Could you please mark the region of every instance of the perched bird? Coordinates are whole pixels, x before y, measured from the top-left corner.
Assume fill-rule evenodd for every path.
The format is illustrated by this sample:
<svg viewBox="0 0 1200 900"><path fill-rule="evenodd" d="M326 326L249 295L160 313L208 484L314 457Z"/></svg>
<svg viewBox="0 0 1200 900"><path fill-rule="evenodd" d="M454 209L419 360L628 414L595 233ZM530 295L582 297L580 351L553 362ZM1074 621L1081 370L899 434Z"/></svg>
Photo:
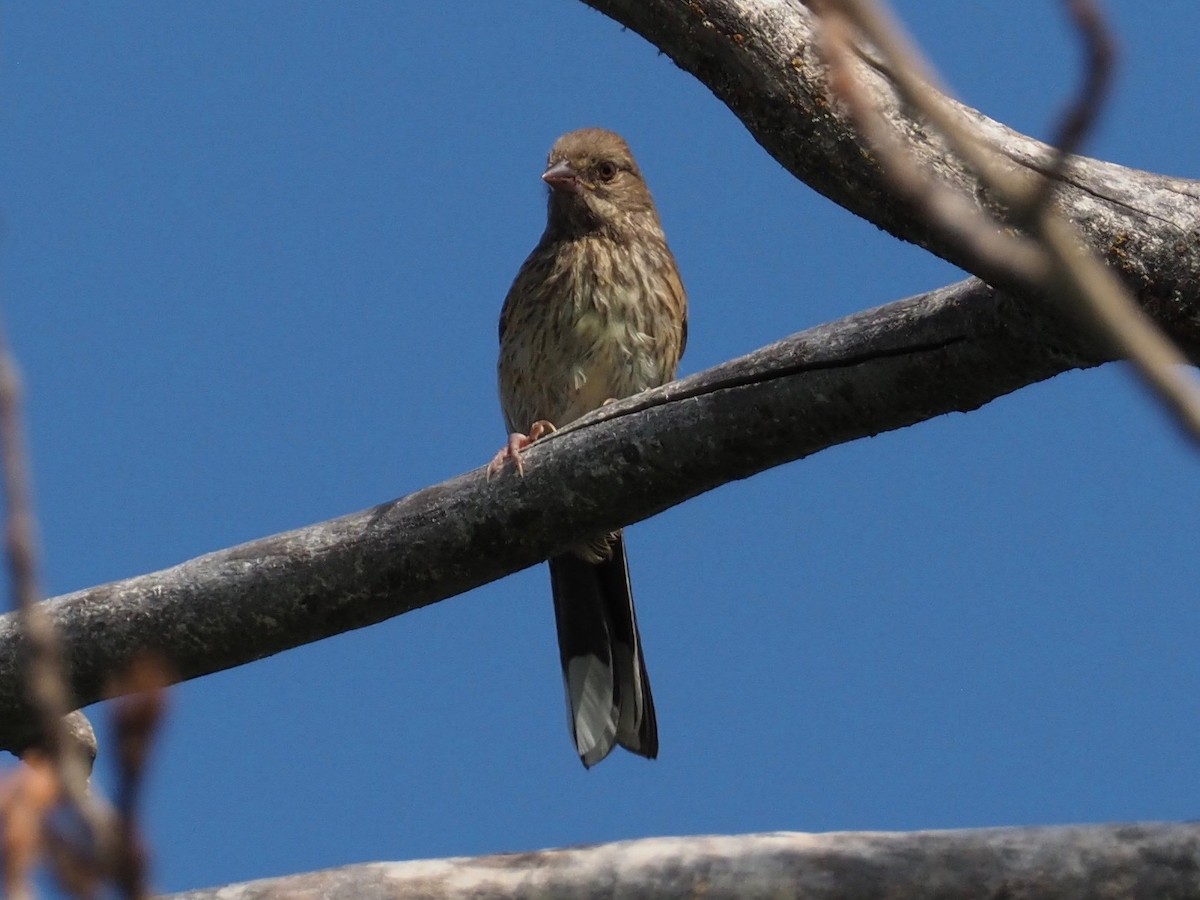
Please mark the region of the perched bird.
<svg viewBox="0 0 1200 900"><path fill-rule="evenodd" d="M549 187L547 226L540 240L521 267L506 298L500 318L499 393L510 438L488 468L493 475L511 461L522 472L520 451L538 437L608 402L672 381L688 337L686 297L673 255L667 245L651 195L625 141L612 131L590 128L567 133L552 146L542 178ZM604 759L615 742L636 754L655 759L658 751L657 722L631 594L623 536L618 530L548 561L572 738L586 768Z"/></svg>

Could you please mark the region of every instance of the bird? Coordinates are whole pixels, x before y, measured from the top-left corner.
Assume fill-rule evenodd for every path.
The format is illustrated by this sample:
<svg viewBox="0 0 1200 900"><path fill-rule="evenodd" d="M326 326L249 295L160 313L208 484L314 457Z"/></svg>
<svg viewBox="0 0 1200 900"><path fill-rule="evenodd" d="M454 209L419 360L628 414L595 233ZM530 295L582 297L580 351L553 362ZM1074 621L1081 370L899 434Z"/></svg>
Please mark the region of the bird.
<svg viewBox="0 0 1200 900"><path fill-rule="evenodd" d="M687 339L687 295L646 182L624 138L609 130L586 127L563 135L552 145L542 179L548 187L546 227L537 244L521 266L504 301L499 324L498 380L501 408L510 434L507 442L488 466L489 478L510 464L523 476L522 450L540 437L601 406L674 380ZM659 755L658 725L632 597L623 533L618 531L600 536L548 560L570 733L585 769L605 759L615 744L651 760Z"/></svg>

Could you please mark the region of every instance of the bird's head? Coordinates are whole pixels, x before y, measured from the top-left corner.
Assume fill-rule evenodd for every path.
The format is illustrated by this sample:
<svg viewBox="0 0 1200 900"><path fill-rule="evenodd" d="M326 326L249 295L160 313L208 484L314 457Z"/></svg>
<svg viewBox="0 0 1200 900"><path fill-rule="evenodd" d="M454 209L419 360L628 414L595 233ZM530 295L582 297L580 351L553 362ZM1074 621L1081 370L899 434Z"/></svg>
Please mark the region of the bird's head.
<svg viewBox="0 0 1200 900"><path fill-rule="evenodd" d="M548 166L542 177L549 187L548 226L553 231L569 233L604 231L619 235L628 230L658 224L653 201L626 142L614 132L596 128L589 128L567 133L556 141L548 156Z"/></svg>

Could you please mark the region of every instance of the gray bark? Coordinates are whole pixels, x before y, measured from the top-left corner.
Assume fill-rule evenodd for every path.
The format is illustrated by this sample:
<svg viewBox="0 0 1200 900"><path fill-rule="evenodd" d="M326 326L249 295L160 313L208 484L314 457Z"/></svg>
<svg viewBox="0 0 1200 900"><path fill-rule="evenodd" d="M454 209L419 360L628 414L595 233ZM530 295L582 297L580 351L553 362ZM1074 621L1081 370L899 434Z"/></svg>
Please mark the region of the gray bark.
<svg viewBox="0 0 1200 900"><path fill-rule="evenodd" d="M508 471L488 482L481 469L372 509L206 555L169 569L47 600L61 637L77 705L102 699L108 678L144 650L166 659L179 681L206 675L416 609L525 568L594 535L643 519L712 488L841 443L902 427L951 411L968 411L1022 386L1098 360L1034 305L1024 304L972 280L814 328L737 360L603 409L541 441L527 452L524 479ZM33 738L33 722L19 664L22 643L14 615L0 616L0 746L18 750Z"/></svg>
<svg viewBox="0 0 1200 900"><path fill-rule="evenodd" d="M798 0L584 0L590 6L637 32L705 85L732 110L762 147L799 179L842 206L904 240L911 241L996 286L1028 297L1031 288L1008 270L989 265L953 236L933 231L896 195L876 163L875 155L828 89L816 37L819 26L816 16ZM1142 305L1194 359L1200 346L1200 279L1200 182L1149 173L1077 156L1064 171L1055 196L1067 219L1076 224L1084 241L1121 274ZM993 202L980 194L976 178L898 99L880 66L865 53L858 78L918 166L990 210ZM1052 156L1049 147L968 108L961 107L978 132L1018 169L1033 174L1045 172Z"/></svg>
<svg viewBox="0 0 1200 900"><path fill-rule="evenodd" d="M626 898L719 898L801 897L811 900L950 900L954 898L1022 898L1154 900L1200 896L1200 824L1143 825L996 829L899 833L772 834L658 838L558 850L442 860L366 864L173 895L178 900L257 900L277 897L378 900L385 898L513 898L517 897Z"/></svg>
<svg viewBox="0 0 1200 900"><path fill-rule="evenodd" d="M211 554L163 571L47 601L62 635L78 706L101 700L106 680L142 649L167 658L180 679L196 678L430 604L516 571L605 530L640 520L710 489L832 446L958 410L962 413L1026 385L1109 357L1050 314L1035 293L1014 282L1006 293L969 281L818 327L675 384L602 410L532 449L527 479L501 478L488 485L477 471L364 512ZM930 234L891 196L870 153L828 95L814 47L815 18L804 6L771 0L593 0L592 5L642 33L715 91L780 162L838 203L970 270L971 254ZM1200 357L1200 203L1200 185L1088 159L1069 165L1057 198L1089 243L1124 274L1139 301L1189 353ZM35 736L18 664L19 636L12 618L0 617L0 747L19 750ZM973 177L907 116L879 72L864 64L862 77L920 162L970 192ZM1049 153L1044 146L972 111L978 125L1016 165L1037 171Z"/></svg>
<svg viewBox="0 0 1200 900"><path fill-rule="evenodd" d="M1101 362L1108 356L1058 321L1019 283L1003 294L973 280L821 326L699 375L603 410L531 450L529 476L485 483L478 471L371 510L198 558L171 569L49 600L63 637L76 703L83 706L102 698L106 679L144 649L167 658L181 680L215 672L427 605L521 569L597 533L635 522L714 487L844 442L912 424L947 412L967 410L1062 371ZM642 33L712 88L785 166L828 196L898 235L971 269L970 254L938 242L889 194L870 153L828 96L813 45L815 18L801 5L768 0L593 0L592 5ZM1125 276L1138 299L1187 351L1200 358L1200 203L1200 185L1082 158L1069 164L1058 198L1089 242ZM33 738L33 726L19 670L19 640L13 619L0 616L0 747L20 749ZM920 160L967 191L973 180L896 102L883 77L866 65L862 76ZM978 124L1016 164L1037 170L1046 158L1046 147L972 112Z"/></svg>
<svg viewBox="0 0 1200 900"><path fill-rule="evenodd" d="M100 700L106 679L143 649L161 653L183 680L218 671L436 602L523 568L596 534L640 520L712 488L834 445L980 405L1066 370L1101 363L1108 357L1046 312L1032 286L975 259L968 247L925 227L890 191L870 152L828 93L813 39L816 20L803 5L775 0L588 0L589 4L643 35L713 90L772 156L816 190L872 222L999 286L999 291L973 280L821 326L706 372L604 409L531 448L524 480L510 474L487 483L480 470L359 513L201 557L167 570L53 599L46 605L59 626L77 705ZM583 896L763 895L850 897L1198 896L1200 830L1191 824L909 834L777 835L639 841L609 846L468 860L364 866L221 889L223 897L252 897L278 890L310 896L504 896L534 892ZM1140 303L1195 358L1200 356L1200 184L1078 158L1067 167L1056 198L1087 242L1123 276ZM921 164L988 207L972 176L899 105L879 70L864 63L863 80ZM34 736L19 670L20 640L12 617L0 617L0 746L18 749ZM974 112L967 113L1017 168L1037 173L1047 166L1048 148Z"/></svg>

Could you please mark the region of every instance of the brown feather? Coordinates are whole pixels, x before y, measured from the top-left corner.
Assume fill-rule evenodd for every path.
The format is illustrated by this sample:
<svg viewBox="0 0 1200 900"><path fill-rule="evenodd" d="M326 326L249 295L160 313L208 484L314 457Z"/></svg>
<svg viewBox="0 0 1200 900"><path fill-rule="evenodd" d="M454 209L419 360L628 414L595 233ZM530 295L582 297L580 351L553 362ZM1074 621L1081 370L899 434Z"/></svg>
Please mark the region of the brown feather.
<svg viewBox="0 0 1200 900"><path fill-rule="evenodd" d="M687 296L643 176L623 138L608 130L585 129L562 136L550 151L545 181L551 185L545 232L517 274L500 314L498 371L501 406L510 432L525 433L542 419L560 427L612 399L620 399L673 380L687 340ZM636 753L654 757L658 744L654 708L642 655L625 560L624 544L619 532L577 547L573 556L550 561L563 667L577 748L588 766L605 757L614 740ZM588 747L580 736L577 684L571 684L573 670L593 673L604 697L611 696L610 722L585 723L584 732L607 733ZM600 662L595 668L581 664L589 660Z"/></svg>

